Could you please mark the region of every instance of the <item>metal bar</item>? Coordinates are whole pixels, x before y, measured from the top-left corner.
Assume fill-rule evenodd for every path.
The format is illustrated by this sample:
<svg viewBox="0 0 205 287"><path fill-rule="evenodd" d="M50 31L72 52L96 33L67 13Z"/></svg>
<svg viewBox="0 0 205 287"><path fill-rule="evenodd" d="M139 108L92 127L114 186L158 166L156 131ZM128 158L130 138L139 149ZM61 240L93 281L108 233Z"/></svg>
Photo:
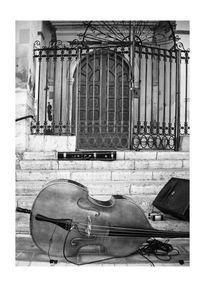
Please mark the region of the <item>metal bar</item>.
<svg viewBox="0 0 205 287"><path fill-rule="evenodd" d="M48 88L48 67L49 57L47 57L46 60L46 79L45 94L45 109L44 113L45 111L44 118L44 132L46 131L47 119L47 104Z"/></svg>
<svg viewBox="0 0 205 287"><path fill-rule="evenodd" d="M179 148L179 141L181 126L181 118L180 113L181 113L180 109L181 103L180 105L181 101L180 97L181 95L181 81L180 83L181 77L181 53L179 50L178 55L178 150Z"/></svg>
<svg viewBox="0 0 205 287"><path fill-rule="evenodd" d="M76 44L75 42L71 40L72 41L66 41L68 45L66 46L61 47L57 45L55 45L52 47L34 48L34 53L38 52L40 50L51 50L49 51L56 49L60 50L64 50L68 48L69 47L74 47L74 49ZM113 35L113 39L115 40L109 40L109 38L106 42L109 46L116 45L114 46L118 45L120 46L120 45L122 42L122 38L118 40L117 41ZM102 47L102 37L100 38L99 36L99 41L96 41L97 38L96 35L94 37L95 41L88 41L86 40L86 42L89 46L94 45L101 45ZM128 41L123 41L123 45L130 45L130 42ZM128 35L128 31L127 29L126 34L125 34L121 36L125 36L124 37ZM86 35L86 38L87 40L87 37L88 35ZM107 36L105 33L104 36ZM103 31L97 30L101 32ZM34 56L36 55L35 53ZM90 35L91 36L91 33Z"/></svg>
<svg viewBox="0 0 205 287"><path fill-rule="evenodd" d="M187 111L188 105L188 51L185 51L185 121L184 126L185 124L185 129L184 131L186 135L188 132L188 109Z"/></svg>
<svg viewBox="0 0 205 287"><path fill-rule="evenodd" d="M133 129L134 123L133 124L134 118L133 120L134 108L134 104L133 100L134 96L134 92L135 76L135 35L135 23L134 21L132 26L130 22L130 43L132 40L132 44L130 47L130 60L132 67L132 69L129 69L129 99L129 128L128 126L129 132L129 140L128 145L130 149L132 148L131 144L134 131Z"/></svg>
<svg viewBox="0 0 205 287"><path fill-rule="evenodd" d="M57 50L59 51L64 50L64 52L68 51L69 47L70 47L75 49L75 45L77 45L72 41L67 41L67 47L59 47L55 46L55 47L36 48L34 49L34 53L33 57L38 57L39 50L40 51L48 51L46 50L52 51ZM86 41L86 43L88 46L92 46L94 48L102 48L102 46L105 47L103 43L102 45L102 38L100 37L92 37L91 33L90 35L87 35L87 39L94 39L94 41ZM122 40L116 40L113 36L113 40L107 40L106 43L109 47L116 47L116 46L120 47L122 43ZM129 30L124 34L125 38L128 34L127 40L125 41L123 41L123 45L124 47L128 47L134 43L130 40ZM142 44L141 46L142 48L146 48L147 46ZM165 48L160 48L161 51L168 50ZM46 57L46 55L42 55L42 57ZM76 56L76 54L73 54L73 56ZM95 41L98 39L99 39L99 41ZM60 54L57 56L60 57ZM140 37L140 33L138 36ZM157 48L157 47L158 46L154 47ZM150 53L149 53L150 55L152 54ZM67 56L66 53L65 56ZM163 54L160 55L163 56ZM182 57L181 57L182 59L184 58Z"/></svg>
<svg viewBox="0 0 205 287"><path fill-rule="evenodd" d="M41 76L41 63L42 59L41 54L43 52L39 51L39 59L38 57L39 64L38 83L38 93L37 108L37 133L39 132L40 116L39 110L40 108L40 90L41 84L40 86Z"/></svg>
<svg viewBox="0 0 205 287"><path fill-rule="evenodd" d="M151 48L152 53L151 60L151 123L150 125L151 129L151 133L152 135L153 127L153 94L154 78L154 48Z"/></svg>
<svg viewBox="0 0 205 287"><path fill-rule="evenodd" d="M140 94L138 100L138 134L140 133L141 123L140 108L141 110L141 69L142 53L142 49L140 45L139 48L139 88Z"/></svg>
<svg viewBox="0 0 205 287"><path fill-rule="evenodd" d="M175 99L175 151L178 151L179 147L179 143L180 129L180 51L178 50L175 51L176 55L176 82Z"/></svg>
<svg viewBox="0 0 205 287"><path fill-rule="evenodd" d="M100 118L100 134L102 131L102 113L103 111L102 112L103 107L102 100L102 86L103 82L102 80L103 64L103 59L102 50L101 48L100 55L100 116L99 114Z"/></svg>
<svg viewBox="0 0 205 287"><path fill-rule="evenodd" d="M148 68L148 49L146 46L145 62L145 99L144 114L144 120L145 132L146 134L147 120L147 88L148 82L147 84Z"/></svg>
<svg viewBox="0 0 205 287"><path fill-rule="evenodd" d="M114 77L115 81L114 88L114 98L115 96L114 105L114 134L116 131L116 121L117 105L117 52L115 49L114 60Z"/></svg>
<svg viewBox="0 0 205 287"><path fill-rule="evenodd" d="M69 117L68 121L69 129L69 133L71 133L72 127L72 99L71 84L71 57L68 57L68 100L69 98L68 105Z"/></svg>
<svg viewBox="0 0 205 287"><path fill-rule="evenodd" d="M171 97L172 93L172 51L169 51L170 55L170 68L169 83L169 133L171 133L171 111L172 113L171 101L172 95Z"/></svg>
<svg viewBox="0 0 205 287"><path fill-rule="evenodd" d="M160 91L160 49L158 49L158 75L157 73L158 79L158 88L157 103L157 134L159 134L159 107Z"/></svg>
<svg viewBox="0 0 205 287"><path fill-rule="evenodd" d="M128 56L131 62L132 45L133 47L132 38L133 34L132 31L133 33L132 28L132 23L133 22L129 21L129 25L128 30L129 36L128 36L130 44L129 48L128 46L129 51L128 52ZM131 64L132 66L132 61Z"/></svg>
<svg viewBox="0 0 205 287"><path fill-rule="evenodd" d="M124 122L123 118L124 110L124 60L122 56L122 71L121 69L122 75L122 101L121 106L122 110L121 115L121 134L123 131L123 126Z"/></svg>
<svg viewBox="0 0 205 287"><path fill-rule="evenodd" d="M175 79L175 120L174 124L175 128L174 132L175 136L175 146L174 148L176 152L178 150L177 135L177 124L178 118L177 111L178 103L177 105L178 99L178 68L177 53L178 52L176 49L175 53L176 55L175 60L176 58L176 64Z"/></svg>
<svg viewBox="0 0 205 287"><path fill-rule="evenodd" d="M108 56L107 61L107 124L106 122L107 126L107 131L108 133L109 125L109 50L108 48L108 53L107 58Z"/></svg>
<svg viewBox="0 0 205 287"><path fill-rule="evenodd" d="M88 96L89 92L88 79L88 72L89 56L89 50L87 50L86 59L86 96L85 111L85 125L86 123L85 129L85 133L89 132L88 131Z"/></svg>
<svg viewBox="0 0 205 287"><path fill-rule="evenodd" d="M162 125L163 131L163 135L165 132L165 128L166 122L165 124L166 118L166 50L164 50L164 58L163 56L164 60L164 91L163 106L163 121Z"/></svg>
<svg viewBox="0 0 205 287"><path fill-rule="evenodd" d="M82 65L81 58L81 51L79 48L79 68L78 73L79 71L78 76L78 115L79 131L81 128L81 110L80 112L81 106L81 72L82 74L81 65Z"/></svg>
<svg viewBox="0 0 205 287"><path fill-rule="evenodd" d="M76 90L75 93L76 91L75 100L75 134L78 140L78 102L79 88L78 90L79 85L78 81L79 71L79 65L77 65L76 70L76 87L75 85ZM80 60L80 53L78 50L78 55L77 59L79 63ZM78 149L78 146L77 147Z"/></svg>
<svg viewBox="0 0 205 287"><path fill-rule="evenodd" d="M34 119L34 116L32 115L28 115L18 118L15 119L16 122L26 119L30 118Z"/></svg>
<svg viewBox="0 0 205 287"><path fill-rule="evenodd" d="M113 48L120 47L121 43L122 42L119 42L115 45L111 45L110 43L109 48L111 49ZM69 54L65 52L69 49L67 49L65 50L61 48L58 48L57 51L60 51L64 50L64 57L68 57L69 55ZM104 46L100 45L98 46L93 46L93 48L97 49L101 49L106 47ZM132 45L132 41L128 43L130 44L124 44L124 41L123 44L124 48L129 46L131 43ZM142 46L140 47L145 49L148 46L139 45ZM74 53L70 55L73 56L71 57L76 57L76 53ZM86 57L86 52L83 52L82 50L82 56L85 55ZM148 55L152 56L152 53L148 51ZM59 58L62 56L59 54L57 54L57 58ZM123 53L129 54L129 52L128 50ZM46 54L45 56L43 53L42 58L46 58ZM38 58L38 55L34 55L34 58ZM160 48L161 51L163 52L165 49ZM142 54L146 54L146 52L142 51ZM162 58L164 54L162 53L160 55ZM44 49L40 49L38 50L45 51L45 49ZM181 59L185 59L186 58L181 56ZM158 56L157 52L154 56ZM167 58L169 58L169 55L167 55ZM155 47L156 49L158 48L156 47ZM51 56L50 56L48 57L53 57ZM176 57L174 56L173 56L174 58Z"/></svg>
<svg viewBox="0 0 205 287"><path fill-rule="evenodd" d="M56 54L56 50L54 50L53 58L54 66L54 85L53 92L54 90L53 106L53 111L55 111L56 101L56 96L55 98L56 90L56 65L57 59ZM53 112L53 116L52 127L52 133L55 134L55 112Z"/></svg>
<svg viewBox="0 0 205 287"><path fill-rule="evenodd" d="M93 61L93 107L92 112L93 110L92 125L92 130L94 134L94 127L95 121L94 117L95 113L95 66L96 62L95 64L96 59L95 50L94 48Z"/></svg>
<svg viewBox="0 0 205 287"><path fill-rule="evenodd" d="M64 56L62 52L61 59L61 81L60 96L60 114L59 129L59 134L63 133L62 132L62 110L63 94L63 70ZM62 51L63 53L63 50Z"/></svg>

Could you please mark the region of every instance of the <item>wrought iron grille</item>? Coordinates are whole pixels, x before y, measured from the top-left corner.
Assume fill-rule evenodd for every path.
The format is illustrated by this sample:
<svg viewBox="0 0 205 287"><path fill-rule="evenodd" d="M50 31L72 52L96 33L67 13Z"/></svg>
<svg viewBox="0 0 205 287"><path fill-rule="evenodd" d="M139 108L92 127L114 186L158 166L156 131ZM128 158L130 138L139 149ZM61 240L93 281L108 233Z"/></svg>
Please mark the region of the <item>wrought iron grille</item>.
<svg viewBox="0 0 205 287"><path fill-rule="evenodd" d="M188 86L188 74L189 52L184 50L169 50L143 46L137 46L135 49L135 65L138 71L135 71L135 83L133 99L133 124L132 147L135 149L178 149L180 135L189 135L189 129Z"/></svg>
<svg viewBox="0 0 205 287"><path fill-rule="evenodd" d="M60 41L52 42L47 46L42 47L39 41L34 42L34 61L36 74L35 89L36 120L31 123L31 134L58 135L77 135L77 149L130 149L178 149L178 139L181 134L189 134L189 87L188 83L189 71L189 52L176 46L172 49L165 49L144 45L133 36L126 40L103 42L96 41L86 43L84 34L84 41L75 41L64 43Z"/></svg>

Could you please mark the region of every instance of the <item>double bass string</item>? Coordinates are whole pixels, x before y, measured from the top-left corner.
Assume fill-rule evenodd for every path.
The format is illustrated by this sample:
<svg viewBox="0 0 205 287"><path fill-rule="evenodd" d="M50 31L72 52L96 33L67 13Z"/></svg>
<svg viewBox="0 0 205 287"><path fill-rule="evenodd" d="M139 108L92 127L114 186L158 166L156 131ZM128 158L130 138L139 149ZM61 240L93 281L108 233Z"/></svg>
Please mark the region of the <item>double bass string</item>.
<svg viewBox="0 0 205 287"><path fill-rule="evenodd" d="M152 236L175 237L186 237L189 235L185 232L178 232L162 230L137 228L138 229L132 228L120 227L104 226L96 225L92 225L91 234L107 236L123 236L132 237L136 236L142 237L147 236L154 237ZM75 225L80 225L84 227L87 227L87 225L83 223L79 223ZM106 231L110 232L106 235L105 233Z"/></svg>

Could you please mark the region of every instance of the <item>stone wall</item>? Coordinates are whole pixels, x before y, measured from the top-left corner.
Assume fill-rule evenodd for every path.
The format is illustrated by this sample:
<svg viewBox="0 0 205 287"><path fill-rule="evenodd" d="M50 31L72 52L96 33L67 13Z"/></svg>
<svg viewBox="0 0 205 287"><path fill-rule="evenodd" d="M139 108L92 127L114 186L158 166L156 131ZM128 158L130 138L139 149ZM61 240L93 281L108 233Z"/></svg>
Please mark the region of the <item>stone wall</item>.
<svg viewBox="0 0 205 287"><path fill-rule="evenodd" d="M16 113L15 115L16 119L30 115L34 116L35 94L34 92L35 88L35 75L33 61L33 44L37 39L43 43L47 43L51 40L52 34L47 24L41 21L16 21L16 85L15 96ZM28 137L30 134L30 128L31 118L25 119L16 122L16 132L15 136L16 144L16 152L19 153L27 149L28 147Z"/></svg>

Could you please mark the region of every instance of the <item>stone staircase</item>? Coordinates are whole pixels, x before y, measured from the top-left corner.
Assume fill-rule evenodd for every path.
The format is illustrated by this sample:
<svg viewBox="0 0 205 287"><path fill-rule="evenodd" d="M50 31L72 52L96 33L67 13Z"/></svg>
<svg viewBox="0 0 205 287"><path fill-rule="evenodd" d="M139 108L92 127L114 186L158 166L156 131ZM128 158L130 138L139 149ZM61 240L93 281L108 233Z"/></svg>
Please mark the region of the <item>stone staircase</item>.
<svg viewBox="0 0 205 287"><path fill-rule="evenodd" d="M152 202L161 189L171 177L189 178L189 152L153 151L142 151L138 152L132 151L117 151L117 159L114 161L64 161L57 160L57 152L29 152L24 152L24 153L17 157L16 172L16 199L18 206L25 208L31 208L35 198L45 184L50 181L56 179L69 179L77 181L87 186L90 195L102 200L114 194L119 194L131 197L147 213L152 210ZM17 212L16 217L16 229L17 235L24 235L29 234L29 215ZM174 227L182 231L187 229L187 223L180 221L161 221L160 224L156 222L151 223L158 228L170 229L174 223Z"/></svg>

